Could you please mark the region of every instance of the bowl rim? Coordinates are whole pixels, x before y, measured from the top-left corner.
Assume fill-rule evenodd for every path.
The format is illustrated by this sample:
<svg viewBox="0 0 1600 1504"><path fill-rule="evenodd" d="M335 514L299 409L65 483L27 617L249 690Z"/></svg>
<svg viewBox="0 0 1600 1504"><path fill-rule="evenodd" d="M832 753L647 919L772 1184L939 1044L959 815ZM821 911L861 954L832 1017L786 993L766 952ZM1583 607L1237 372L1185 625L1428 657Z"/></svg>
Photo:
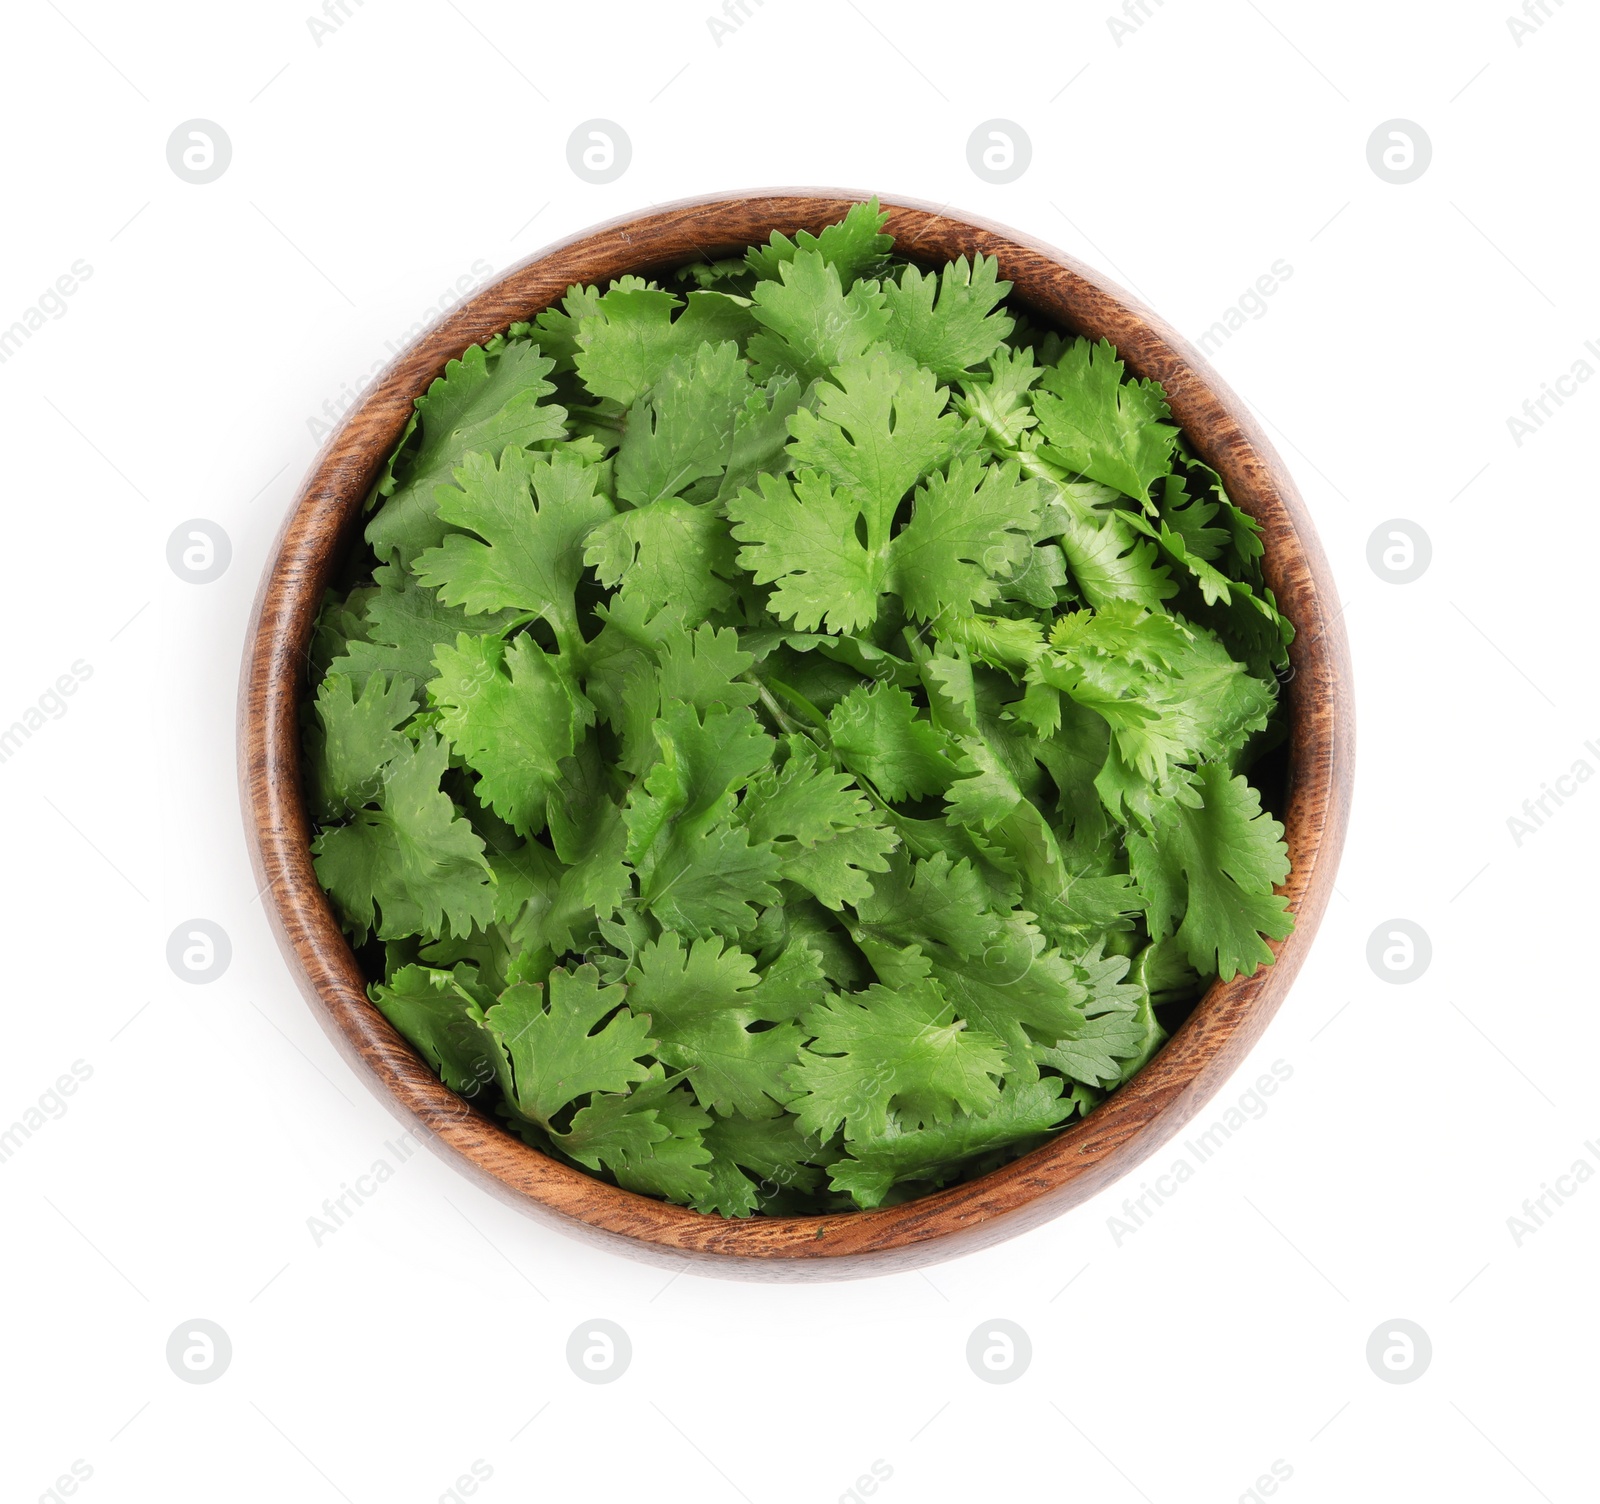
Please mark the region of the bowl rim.
<svg viewBox="0 0 1600 1504"><path fill-rule="evenodd" d="M736 253L776 232L816 231L872 194L843 189L760 189L687 198L608 221L542 248L479 288L422 332L367 387L320 449L268 555L246 636L238 709L240 795L253 868L282 953L326 1032L402 1124L495 1195L568 1233L651 1262L744 1279L847 1278L924 1266L1014 1237L1082 1202L1157 1152L1207 1103L1259 1038L1298 973L1330 898L1348 821L1355 749L1349 654L1328 566L1304 505L1283 463L1241 401L1185 339L1110 279L1036 237L920 199L879 197L899 252L934 265L961 255L996 255L1014 302L1063 329L1110 339L1132 374L1162 381L1176 422L1237 503L1262 525L1265 579L1297 631L1285 687L1290 724L1283 818L1292 867L1284 892L1297 924L1270 967L1211 987L1156 1057L1098 1108L1022 1157L979 1178L897 1206L819 1216L723 1220L614 1187L525 1145L445 1087L367 997L365 979L314 874L300 772L299 712L311 633L325 586L358 528L366 495L421 393L466 348L558 301L569 286Z"/></svg>

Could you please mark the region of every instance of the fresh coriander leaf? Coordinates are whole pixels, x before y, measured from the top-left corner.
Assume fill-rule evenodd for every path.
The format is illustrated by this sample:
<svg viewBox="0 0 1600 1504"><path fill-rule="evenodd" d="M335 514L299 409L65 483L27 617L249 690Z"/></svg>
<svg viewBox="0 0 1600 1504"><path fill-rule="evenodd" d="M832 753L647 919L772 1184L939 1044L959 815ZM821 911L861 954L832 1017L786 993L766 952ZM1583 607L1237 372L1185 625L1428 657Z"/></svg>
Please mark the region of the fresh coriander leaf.
<svg viewBox="0 0 1600 1504"><path fill-rule="evenodd" d="M980 255L971 264L964 255L945 265L941 272L924 274L914 265L905 266L898 281L885 282L883 292L890 319L884 340L948 382L990 358L1014 326L1010 314L995 310L1012 285L997 279L997 259Z"/></svg>
<svg viewBox="0 0 1600 1504"><path fill-rule="evenodd" d="M750 249L745 259L746 265L761 279L778 278L784 265L792 262L799 251L816 252L837 274L845 287L882 263L893 245L893 237L881 232L889 216L875 198L851 206L841 221L823 228L817 236L801 229L792 241L782 231L774 232L767 246Z"/></svg>
<svg viewBox="0 0 1600 1504"><path fill-rule="evenodd" d="M788 941L762 972L760 990L753 1008L758 1017L775 1023L797 1019L830 992L825 972L822 952L804 927L800 926L792 931Z"/></svg>
<svg viewBox="0 0 1600 1504"><path fill-rule="evenodd" d="M420 583L437 588L440 601L478 614L506 609L536 614L548 622L564 652L575 652L583 643L573 596L584 568L583 549L586 537L615 512L612 504L596 491L597 468L561 451L545 456L508 449L497 466L488 455L470 454L456 472L457 488L438 491L438 516L477 535L455 532L417 558L414 568Z"/></svg>
<svg viewBox="0 0 1600 1504"><path fill-rule="evenodd" d="M661 372L648 395L638 398L630 410L616 461L616 484L618 497L638 508L678 495L698 479L721 476L731 457L734 436L750 398L757 397L735 342L702 344L694 352L674 357Z"/></svg>
<svg viewBox="0 0 1600 1504"><path fill-rule="evenodd" d="M625 1189L695 1205L712 1193L712 1178L706 1166L712 1157L701 1136L712 1120L678 1082L655 1078L626 1095L597 1094L589 1104L576 1113L567 1133L551 1135L561 1150L592 1170L607 1169Z"/></svg>
<svg viewBox="0 0 1600 1504"><path fill-rule="evenodd" d="M423 732L412 750L401 752L384 767L377 810L357 810L350 824L324 829L312 844L318 882L335 898L348 928L360 939L374 930L384 940L419 934L437 939L446 929L463 938L475 924L486 925L493 918L495 890L482 842L439 786L449 759L447 745L430 732Z"/></svg>
<svg viewBox="0 0 1600 1504"><path fill-rule="evenodd" d="M381 558L391 557L408 564L418 553L441 542L448 529L436 512L435 492L470 452L480 452L497 461L505 450L563 437L566 414L564 408L543 401L555 388L546 378L554 363L529 342L509 343L491 358L480 345L470 346L459 360L452 360L416 404L415 421L421 436L413 454L400 458L398 484L392 475L379 483L378 494L386 498L366 527L366 540Z"/></svg>
<svg viewBox="0 0 1600 1504"><path fill-rule="evenodd" d="M457 966L454 972L410 964L398 969L387 983L377 983L371 990L373 1002L395 1028L418 1050L448 1088L470 1100L499 1079L496 1043L479 1006L464 981L472 968Z"/></svg>
<svg viewBox="0 0 1600 1504"><path fill-rule="evenodd" d="M1044 635L1038 622L1030 619L957 614L941 617L935 625L935 631L940 642L964 649L979 661L1010 673L1023 670L1042 654L1045 648Z"/></svg>
<svg viewBox="0 0 1600 1504"><path fill-rule="evenodd" d="M891 581L913 616L921 620L968 614L994 602L1001 593L1001 581L1014 574L1028 558L1045 493L1042 481L1021 480L1016 466L985 465L976 454L954 461L946 474L932 474L917 491L911 520L892 544Z"/></svg>
<svg viewBox="0 0 1600 1504"><path fill-rule="evenodd" d="M751 327L751 312L743 300L716 292L690 292L685 299L639 283L637 279L624 279L593 302L572 330L575 369L592 395L629 407L654 387L675 358L693 353L703 342L741 341Z"/></svg>
<svg viewBox="0 0 1600 1504"><path fill-rule="evenodd" d="M797 1024L785 1021L760 1031L751 1027L765 1019L760 1003L763 990L752 957L718 939L697 939L686 949L679 937L669 932L645 946L628 975L629 1005L649 1018L651 1033L659 1040L655 1053L667 1066L688 1070L690 1085L701 1105L724 1114L734 1110L748 1117L770 1117L793 1095L783 1082L783 1070L796 1062L803 1037Z"/></svg>
<svg viewBox="0 0 1600 1504"><path fill-rule="evenodd" d="M379 588L366 595L363 609L366 640L350 640L343 655L329 663L329 672L346 674L362 683L373 673L401 676L410 681L418 699L428 681L436 675L433 659L437 644L452 643L461 632L501 632L518 614L512 610L470 617L463 609L442 605L434 590L420 585L401 565L393 564L377 567L373 577Z"/></svg>
<svg viewBox="0 0 1600 1504"><path fill-rule="evenodd" d="M822 656L840 664L847 665L868 680L888 680L907 688L915 686L919 682L916 665L885 650L867 639L857 636L832 637L825 635L790 634L789 641L794 647L808 651L814 650Z"/></svg>
<svg viewBox="0 0 1600 1504"><path fill-rule="evenodd" d="M965 862L971 866L976 888L985 907L997 913L1009 912L1020 904L1020 881L1013 865L1003 852L980 833L958 824L950 824L943 818L915 818L890 808L888 822L900 837L905 855L924 861L941 858L951 863Z"/></svg>
<svg viewBox="0 0 1600 1504"><path fill-rule="evenodd" d="M625 1006L625 988L601 986L594 966L584 965L573 971L552 969L546 983L521 982L508 988L484 1016L511 1065L511 1098L519 1113L548 1129L561 1110L589 1092L624 1092L650 1075L642 1059L656 1050L649 1022Z"/></svg>
<svg viewBox="0 0 1600 1504"><path fill-rule="evenodd" d="M1054 1045L1037 1047L1036 1060L1060 1071L1073 1080L1096 1086L1112 1085L1123 1079L1120 1059L1135 1054L1144 1042L1145 1028L1143 1021L1134 1013L1112 1012L1082 1021L1070 1036L1058 1040Z"/></svg>
<svg viewBox="0 0 1600 1504"><path fill-rule="evenodd" d="M858 687L829 713L827 734L832 748L851 771L868 780L884 798L894 802L944 792L958 768L947 737L918 711L909 694L891 683Z"/></svg>
<svg viewBox="0 0 1600 1504"><path fill-rule="evenodd" d="M840 909L844 904L862 901L871 892L871 875L888 869L888 855L899 845L899 833L881 825L865 825L842 831L811 846L791 846L785 842L774 848L781 860L780 875L806 889L829 908Z"/></svg>
<svg viewBox="0 0 1600 1504"><path fill-rule="evenodd" d="M858 926L877 939L926 950L938 947L961 957L980 957L992 938L996 915L989 912L982 880L971 861L955 860L942 850L927 860L913 860L904 855L896 855L887 874L874 880L872 898L857 906Z"/></svg>
<svg viewBox="0 0 1600 1504"><path fill-rule="evenodd" d="M694 827L732 811L734 793L771 761L775 744L746 708L715 708L703 716L691 706L668 706L656 722L655 731L662 756L643 783L634 785L627 813L630 861L641 863L678 824Z"/></svg>
<svg viewBox="0 0 1600 1504"><path fill-rule="evenodd" d="M1085 601L1096 610L1123 601L1158 610L1178 592L1168 572L1158 562L1158 550L1152 541L1140 537L1129 514L1106 502L1115 494L1093 482L1086 486L1057 482L1060 505L1050 512L1040 534L1055 539L1061 548L1072 580Z"/></svg>
<svg viewBox="0 0 1600 1504"><path fill-rule="evenodd" d="M683 626L683 612L676 606L644 604L639 597L617 595L594 608L595 619L602 625L599 634L587 644L583 657L582 675L585 692L611 726L620 732L628 720L626 702L631 678L637 673L652 674L663 636Z"/></svg>
<svg viewBox="0 0 1600 1504"><path fill-rule="evenodd" d="M429 697L439 711L438 725L462 758L478 775L477 796L523 836L544 828L547 801L558 779L558 762L572 754L582 727L592 716L559 658L545 653L528 635L517 636L509 648L499 636L473 637L462 634L454 646L442 645L435 656L439 674L429 685Z"/></svg>
<svg viewBox="0 0 1600 1504"><path fill-rule="evenodd" d="M1141 513L1130 512L1125 515L1126 524L1155 542L1165 555L1193 578L1206 604L1211 606L1220 600L1225 605L1232 604L1234 590L1244 591L1249 588L1235 585L1215 567L1190 551L1186 540L1163 522L1153 523Z"/></svg>
<svg viewBox="0 0 1600 1504"><path fill-rule="evenodd" d="M1200 975L1184 956L1182 948L1174 936L1164 940L1153 942L1145 946L1134 959L1130 974L1133 981L1144 988L1155 1006L1168 1006L1193 1000L1197 996L1201 982Z"/></svg>
<svg viewBox="0 0 1600 1504"><path fill-rule="evenodd" d="M829 991L829 983L846 990L866 985L874 979L872 969L848 935L838 927L837 916L794 885L780 890L781 903L767 907L747 938L747 944L765 955L777 949L780 962L799 949L814 955L818 972L816 984L818 991ZM800 1013L818 998L808 996L797 1009ZM778 969L776 960L770 970Z"/></svg>
<svg viewBox="0 0 1600 1504"><path fill-rule="evenodd" d="M1075 962L1077 972L1088 993L1081 1020L1050 1045L1035 1047L1034 1059L1089 1087L1115 1087L1141 1068L1167 1037L1156 1019L1148 992L1141 984L1123 981L1129 974L1129 958L1121 955L1103 956L1099 942Z"/></svg>
<svg viewBox="0 0 1600 1504"><path fill-rule="evenodd" d="M720 706L746 706L755 703L760 692L756 685L740 680L754 662L754 656L741 648L738 632L732 628L716 628L704 623L692 632L676 627L667 628L658 639L660 703L664 706L686 704L705 714Z"/></svg>
<svg viewBox="0 0 1600 1504"><path fill-rule="evenodd" d="M762 474L782 474L790 468L786 448L789 436L788 421L800 407L808 391L794 374L784 373L775 376L748 394L736 419L724 475L716 499L724 502L746 487L756 484Z"/></svg>
<svg viewBox="0 0 1600 1504"><path fill-rule="evenodd" d="M610 919L631 887L631 876L625 864L626 834L621 805L615 800L592 742L584 742L575 757L562 759L547 807L550 838L562 865L543 924L543 932L557 952L579 949L601 921Z"/></svg>
<svg viewBox="0 0 1600 1504"><path fill-rule="evenodd" d="M962 426L960 417L948 411L948 390L937 386L931 373L909 366L890 352L881 350L840 363L816 389L817 410L799 409L790 420L790 457L796 468L819 468L852 497L865 523L867 551L876 555L886 550L896 509L916 481L944 464L951 455Z"/></svg>
<svg viewBox="0 0 1600 1504"><path fill-rule="evenodd" d="M1170 1037L1157 1018L1153 1000L1146 994L1139 1001L1137 1014L1140 1036L1135 1048L1118 1058L1119 1071L1111 1086L1121 1086L1143 1069Z"/></svg>
<svg viewBox="0 0 1600 1504"><path fill-rule="evenodd" d="M1025 552L1023 562L1006 578L1000 582L999 594L1001 602L1018 603L1039 610L1053 610L1061 601L1069 586L1064 551L1057 543L1043 543L1030 547Z"/></svg>
<svg viewBox="0 0 1600 1504"><path fill-rule="evenodd" d="M747 292L752 278L744 257L727 257L690 263L676 269L675 276L679 282L694 282L698 288L733 292L742 295Z"/></svg>
<svg viewBox="0 0 1600 1504"><path fill-rule="evenodd" d="M514 980L542 979L557 957L546 941L542 923L555 891L560 864L540 842L530 841L506 850L492 849L487 858L496 883L493 921L486 926L476 926L466 938L447 937L422 946L417 958L434 967L453 967L464 960L477 968L480 1001L486 1006Z"/></svg>
<svg viewBox="0 0 1600 1504"><path fill-rule="evenodd" d="M1005 765L982 734L962 738L965 776L952 783L947 795L948 819L980 832L1002 852L1021 880L1021 904L1035 915L1044 933L1056 944L1067 945L1089 933L1127 927L1124 915L1138 912L1141 902L1126 876L1101 875L1090 866L1066 861L1056 830L1033 799L1022 791L1012 770Z"/></svg>
<svg viewBox="0 0 1600 1504"><path fill-rule="evenodd" d="M802 736L791 736L787 743L787 758L781 767L764 766L751 778L740 807L740 820L759 842L789 840L808 847L873 820L873 807L849 775L824 764L814 743Z"/></svg>
<svg viewBox="0 0 1600 1504"><path fill-rule="evenodd" d="M954 645L936 641L932 654L921 648L918 664L919 678L927 693L931 720L941 729L951 736L979 735L979 713L973 659L959 643Z"/></svg>
<svg viewBox="0 0 1600 1504"><path fill-rule="evenodd" d="M364 613L367 603L377 592L374 586L356 586L343 595L332 589L326 590L313 630L309 656L310 682L317 683L327 673L331 662L347 653L350 644L365 641L369 627Z"/></svg>
<svg viewBox="0 0 1600 1504"><path fill-rule="evenodd" d="M568 288L559 306L553 306L537 314L527 333L543 354L552 359L555 374L574 371L574 358L577 352L577 331L583 320L596 316L601 293L597 287L574 284Z"/></svg>
<svg viewBox="0 0 1600 1504"><path fill-rule="evenodd" d="M1165 782L1174 764L1223 759L1265 724L1275 698L1271 687L1249 675L1209 633L1183 625L1177 618L1121 604L1093 613L1069 613L1058 619L1052 634L1051 649L1030 667L1030 679L1052 686L1107 721L1122 762L1154 785Z"/></svg>
<svg viewBox="0 0 1600 1504"><path fill-rule="evenodd" d="M1074 1103L1061 1097L1062 1081L1048 1077L1034 1080L1008 1082L989 1111L980 1115L962 1113L945 1123L919 1128L907 1127L897 1115L889 1117L881 1134L858 1136L849 1143L850 1156L830 1166L833 1188L848 1193L861 1208L880 1206L892 1186L900 1181L952 1178L963 1162L988 1151L1014 1145L1054 1130L1074 1113Z"/></svg>
<svg viewBox="0 0 1600 1504"><path fill-rule="evenodd" d="M624 673L617 724L623 742L617 764L638 778L648 773L660 754L653 731L663 706L686 705L705 713L720 707L752 705L761 693L757 686L740 678L755 660L740 648L737 630L730 628L715 629L706 623L691 633L673 621L652 632L649 647Z"/></svg>
<svg viewBox="0 0 1600 1504"><path fill-rule="evenodd" d="M885 984L905 988L927 974L940 984L960 1016L1006 1044L1009 1070L1026 1072L1032 1034L1050 1040L1081 1021L1080 1007L1087 995L1070 963L1047 944L1026 910L999 915L976 906L984 901L976 870L964 862L951 869L945 856L916 864L909 883L902 865L892 865L888 878L876 879L872 899L859 905L855 937ZM939 890L941 877L967 902L960 912ZM931 890L939 895L931 902L921 898Z"/></svg>
<svg viewBox="0 0 1600 1504"><path fill-rule="evenodd" d="M780 280L761 280L754 290L753 317L764 327L750 338L746 350L754 363L757 380L790 371L806 381L824 376L841 364L865 353L887 330L889 317L876 282L857 282L845 291L838 272L815 250L802 250L779 266Z"/></svg>
<svg viewBox="0 0 1600 1504"><path fill-rule="evenodd" d="M1123 382L1123 364L1108 340L1094 344L1080 337L1065 349L1057 363L1045 371L1032 403L1051 457L1093 479L1114 487L1144 505L1151 485L1170 469L1177 429L1162 421L1171 415L1159 383L1150 381Z"/></svg>
<svg viewBox="0 0 1600 1504"><path fill-rule="evenodd" d="M948 1122L960 1111L980 1113L992 1108L1000 1097L996 1080L1005 1070L1004 1056L999 1040L965 1026L934 982L893 990L875 986L862 994L835 997L811 1010L805 1021L813 1040L786 1076L800 1096L794 1107L802 1130L824 1140L843 1127L847 1142L858 1137L880 1137L886 1134L891 1107L913 1126Z"/></svg>
<svg viewBox="0 0 1600 1504"><path fill-rule="evenodd" d="M621 587L618 598L649 612L669 605L690 619L702 619L722 609L733 596L734 546L713 502L698 505L671 497L639 509L620 513L597 528L589 537L584 557L605 587Z"/></svg>
<svg viewBox="0 0 1600 1504"><path fill-rule="evenodd" d="M1033 350L1028 347L1017 349L1002 346L988 359L988 376L967 376L960 380L961 395L955 398L953 404L958 412L981 423L1002 454L1014 453L1028 431L1036 426L1038 420L1032 408L1030 394L1043 372L1034 362Z"/></svg>
<svg viewBox="0 0 1600 1504"><path fill-rule="evenodd" d="M397 675L391 683L378 674L370 676L358 697L351 677L331 672L319 684L315 705L315 724L308 730L307 744L313 811L320 823L327 823L374 800L381 786L383 767L411 745L400 729L418 709L407 680Z"/></svg>
<svg viewBox="0 0 1600 1504"><path fill-rule="evenodd" d="M738 564L751 572L758 584L775 584L767 608L805 633L823 625L830 632L850 632L870 624L876 617L886 569L882 557L875 558L856 533L861 511L849 491L835 491L829 478L820 471L802 471L794 482L764 473L759 478L760 493L744 490L726 503L734 538L747 544L738 554Z"/></svg>
<svg viewBox="0 0 1600 1504"><path fill-rule="evenodd" d="M1201 764L1191 794L1169 802L1151 832L1129 831L1128 844L1134 875L1148 897L1152 938L1160 939L1173 932L1195 970L1227 980L1272 962L1273 954L1263 938L1283 940L1294 927L1285 898L1272 892L1290 870L1281 824L1262 811L1259 794L1241 777L1230 777L1225 767Z"/></svg>
<svg viewBox="0 0 1600 1504"><path fill-rule="evenodd" d="M662 925L695 937L743 932L755 924L757 904L775 902L779 859L767 844L752 845L747 831L732 824L735 792L771 758L774 742L761 731L749 711L738 707L711 712L702 719L691 706L667 707L654 727L661 757L646 779L632 787L624 817L628 830L628 859L638 875L640 900Z"/></svg>
<svg viewBox="0 0 1600 1504"><path fill-rule="evenodd" d="M772 883L781 868L774 851L750 844L745 832L724 820L711 824L695 841L682 833L658 854L653 854L639 875L641 902L661 924L672 926L690 935L705 936L719 932L737 935L750 928L758 916L757 906L773 902L778 895Z"/></svg>
<svg viewBox="0 0 1600 1504"><path fill-rule="evenodd" d="M958 418L943 411L948 395L927 372L908 370L883 352L839 370L838 381L819 384L817 413L802 409L791 419L790 459L799 469L795 482L763 475L759 493L745 490L726 503L735 538L745 544L737 561L762 584L776 583L768 608L806 632L825 622L829 631L849 632L870 624L878 615L878 595L896 588L922 608L942 606L941 585L957 599L994 598L982 575L984 559L1003 572L1020 560L1026 538L1014 546L1001 535L981 542L975 529L963 530L957 517L963 484L978 485L978 461L958 461L950 476L931 479L916 503L925 515L892 538L892 525L903 496L919 478L949 457L961 428ZM1037 492L1001 480L984 491L982 525L1006 527L1037 521ZM930 566L945 546L976 555L977 584L972 563L958 556L936 572Z"/></svg>
<svg viewBox="0 0 1600 1504"><path fill-rule="evenodd" d="M751 1119L735 1114L716 1117L704 1133L705 1142L719 1161L731 1162L755 1177L754 1191L769 1197L788 1190L808 1194L818 1189L825 1176L819 1165L835 1157L802 1132L793 1114L785 1113L775 1117ZM748 1205L754 1210L756 1201L753 1197Z"/></svg>
<svg viewBox="0 0 1600 1504"><path fill-rule="evenodd" d="M1190 494L1183 476L1174 474L1166 478L1157 498L1158 508L1162 521L1183 540L1190 556L1215 564L1230 539L1230 529L1212 525L1223 503L1221 499L1213 500L1200 493Z"/></svg>

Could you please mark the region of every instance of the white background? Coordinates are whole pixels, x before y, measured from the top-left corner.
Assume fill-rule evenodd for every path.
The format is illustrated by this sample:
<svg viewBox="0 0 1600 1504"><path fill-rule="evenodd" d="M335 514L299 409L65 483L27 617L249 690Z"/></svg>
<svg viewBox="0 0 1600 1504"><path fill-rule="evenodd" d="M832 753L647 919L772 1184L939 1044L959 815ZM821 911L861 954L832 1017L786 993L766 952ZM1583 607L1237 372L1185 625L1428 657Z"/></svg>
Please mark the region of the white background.
<svg viewBox="0 0 1600 1504"><path fill-rule="evenodd" d="M0 770L8 923L0 1127L82 1060L93 1075L0 1169L4 1211L0 1475L5 1500L43 1499L77 1460L86 1500L439 1501L477 1461L487 1502L579 1497L834 1504L878 1461L889 1503L1032 1497L1189 1504L1243 1499L1277 1460L1288 1501L1592 1499L1595 1181L1518 1244L1506 1220L1597 1140L1592 884L1600 786L1588 784L1518 846L1506 821L1600 739L1594 672L1594 426L1600 391L1585 387L1519 446L1505 420L1600 341L1594 269L1594 14L1569 3L1516 43L1501 3L1296 5L1287 0L1168 0L1117 44L1102 6L768 0L717 45L702 0L539 11L501 0L369 0L317 43L300 0L242 5L15 0L5 8L6 233L0 239L0 328L83 258L93 273L0 369L7 555L0 724L21 716L78 659L93 676ZM497 270L587 224L689 193L817 183L919 197L1022 227L1112 273L1194 338L1281 257L1293 274L1215 357L1291 465L1330 556L1353 645L1361 732L1356 810L1336 899L1288 1003L1215 1110L1279 1060L1293 1076L1249 1124L1121 1245L1107 1225L1134 1181L999 1249L909 1275L831 1286L749 1286L663 1271L586 1249L517 1215L421 1152L320 1247L306 1220L381 1155L398 1125L333 1051L290 979L253 892L235 788L233 711L243 629L272 538L316 450L310 421L347 396L476 261ZM631 1334L633 1366L611 1386L581 1384L563 1359L569 1332L602 1316ZM233 965L211 986L184 985L165 965L166 936L196 915L227 929ZM1000 1316L1031 1334L1033 1365L1011 1385L981 1384L964 1361L969 1333ZM169 1332L196 1317L221 1324L235 1355L216 1383L180 1384L164 1359ZM566 165L568 133L593 116L625 127L633 165L609 186L585 184ZM214 585L186 584L165 563L168 534L199 516L232 536L233 564ZM1368 135L1395 116L1422 124L1435 154L1420 180L1396 187L1368 168ZM1365 960L1369 934L1396 916L1427 930L1434 961L1411 985L1380 981ZM1370 1332L1396 1317L1422 1325L1434 1357L1415 1383L1380 1383L1364 1357ZM200 187L168 168L167 137L194 116L220 123L234 146L228 172ZM1387 584L1367 564L1368 536L1393 517L1421 524L1434 560L1415 584ZM967 136L1000 115L1033 140L1030 170L1000 187L969 170Z"/></svg>

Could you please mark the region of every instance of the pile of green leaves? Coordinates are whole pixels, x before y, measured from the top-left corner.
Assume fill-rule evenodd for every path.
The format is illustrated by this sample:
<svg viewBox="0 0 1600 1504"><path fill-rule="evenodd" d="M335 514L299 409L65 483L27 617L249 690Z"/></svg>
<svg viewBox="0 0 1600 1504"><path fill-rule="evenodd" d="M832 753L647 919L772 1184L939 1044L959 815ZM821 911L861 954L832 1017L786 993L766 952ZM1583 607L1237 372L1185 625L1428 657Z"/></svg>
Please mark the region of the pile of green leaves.
<svg viewBox="0 0 1600 1504"><path fill-rule="evenodd" d="M1289 931L1282 832L1242 773L1278 738L1277 687L1291 633L1262 580L1259 532L1186 445L1155 382L1128 379L1113 347L1030 327L987 257L926 271L895 257L875 201L828 228L682 269L671 289L634 277L570 290L560 304L453 361L427 391L373 493L365 543L319 620L304 738L316 871L373 976L372 999L447 1083L543 1151L631 1189L727 1216L876 1207L993 1168L1089 1110L1146 1063L1211 978L1253 971Z"/></svg>

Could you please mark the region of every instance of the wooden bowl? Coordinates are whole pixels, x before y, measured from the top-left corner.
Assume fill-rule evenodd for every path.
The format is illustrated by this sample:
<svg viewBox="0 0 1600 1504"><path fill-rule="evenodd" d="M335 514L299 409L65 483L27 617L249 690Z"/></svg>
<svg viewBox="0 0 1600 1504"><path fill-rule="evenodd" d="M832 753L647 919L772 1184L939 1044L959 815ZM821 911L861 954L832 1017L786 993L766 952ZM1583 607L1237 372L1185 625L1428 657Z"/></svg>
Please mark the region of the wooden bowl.
<svg viewBox="0 0 1600 1504"><path fill-rule="evenodd" d="M1306 954L1331 893L1346 827L1354 756L1348 652L1325 559L1291 478L1244 406L1188 343L1101 274L1029 236L923 204L884 201L898 252L935 265L960 255L994 254L1015 300L1045 323L1112 341L1133 374L1161 381L1176 419L1201 457L1220 473L1230 496L1263 526L1265 578L1297 631L1286 690L1290 727L1283 815L1292 870L1284 888L1297 924L1271 967L1211 988L1155 1059L1087 1118L1002 1169L899 1206L818 1217L722 1220L611 1186L524 1145L448 1090L367 998L365 978L312 869L311 828L301 790L298 705L305 690L306 651L321 597L346 549L358 540L363 500L413 408L413 400L464 349L553 304L568 287L735 253L775 232L818 231L866 195L819 189L686 200L598 227L537 254L468 299L398 356L329 438L291 510L260 587L243 663L239 718L242 797L258 880L285 956L325 1029L401 1121L502 1199L572 1234L647 1260L745 1279L845 1278L915 1268L1008 1239L1080 1203L1141 1163L1194 1117L1245 1056L1279 1006Z"/></svg>

